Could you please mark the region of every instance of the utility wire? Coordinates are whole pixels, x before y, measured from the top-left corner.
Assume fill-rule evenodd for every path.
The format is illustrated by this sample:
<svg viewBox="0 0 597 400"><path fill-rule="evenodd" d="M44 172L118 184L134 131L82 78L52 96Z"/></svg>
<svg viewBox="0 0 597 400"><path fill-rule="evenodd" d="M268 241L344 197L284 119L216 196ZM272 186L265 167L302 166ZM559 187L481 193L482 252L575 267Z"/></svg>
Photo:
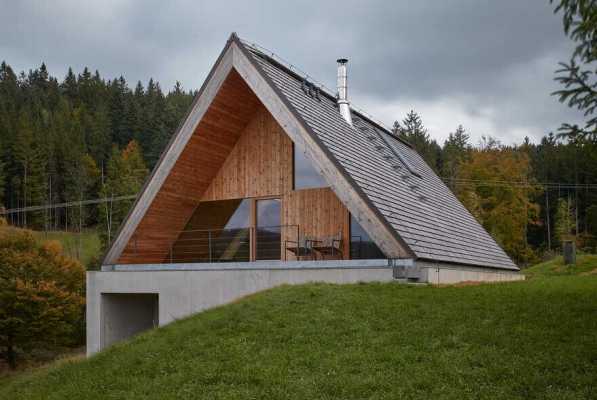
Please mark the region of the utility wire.
<svg viewBox="0 0 597 400"><path fill-rule="evenodd" d="M88 200L69 202L59 203L47 205L34 206L15 208L4 210L0 209L0 215L5 215L33 211L38 211L50 209L87 205L94 204L135 199L138 196L134 195L128 195L122 196L115 197L94 199Z"/></svg>
<svg viewBox="0 0 597 400"><path fill-rule="evenodd" d="M557 182L542 182L514 181L484 180L449 178L441 178L445 182L450 182L459 185L476 185L485 186L508 187L537 187L550 188L573 189L580 188L588 190L597 190L597 184L580 184Z"/></svg>
<svg viewBox="0 0 597 400"><path fill-rule="evenodd" d="M475 185L484 186L507 187L536 187L566 189L574 189L597 190L597 184L577 184L561 182L550 182L536 183L521 181L478 180L472 179L446 178L447 177L440 178L445 182L450 182L459 185ZM77 206L80 207L85 205L98 204L110 202L115 202L136 199L136 195L121 196L60 203L7 209L4 210L0 208L0 215L6 215L19 213Z"/></svg>

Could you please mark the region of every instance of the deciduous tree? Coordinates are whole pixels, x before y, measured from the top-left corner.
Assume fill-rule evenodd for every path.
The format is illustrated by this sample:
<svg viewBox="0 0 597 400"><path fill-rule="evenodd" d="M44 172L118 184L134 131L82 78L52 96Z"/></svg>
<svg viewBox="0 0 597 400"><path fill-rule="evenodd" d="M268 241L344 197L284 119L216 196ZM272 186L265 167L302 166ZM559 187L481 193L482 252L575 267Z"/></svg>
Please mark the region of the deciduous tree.
<svg viewBox="0 0 597 400"><path fill-rule="evenodd" d="M48 241L40 244L29 231L4 226L0 226L0 344L3 356L12 368L16 367L18 350L27 351L38 346L45 348L72 344L74 333L78 328L83 311L84 299L83 295L85 271L79 262L63 256L60 244L54 241Z"/></svg>
<svg viewBox="0 0 597 400"><path fill-rule="evenodd" d="M568 199L559 199L557 206L555 218L555 232L556 238L559 244L566 240L570 240L574 238L575 230L575 219L574 210L572 206L572 202Z"/></svg>
<svg viewBox="0 0 597 400"><path fill-rule="evenodd" d="M144 181L148 171L145 165L140 147L136 141L131 141L121 152L114 146L111 158L108 164L106 179L104 184L101 189L102 197L109 199L117 198L122 196L133 195L138 193ZM124 219L133 202L131 199L127 201L109 201L103 204L100 208L100 220L102 225L101 236L103 245L106 246L113 240L113 236L120 224Z"/></svg>
<svg viewBox="0 0 597 400"><path fill-rule="evenodd" d="M534 259L534 255L527 241L527 225L538 223L539 206L532 202L532 197L541 190L533 184L529 158L527 154L514 148L508 148L489 138L484 141L479 148L472 150L469 157L459 168L459 184L457 192L459 198L478 220L492 235L510 256L518 262L525 263Z"/></svg>

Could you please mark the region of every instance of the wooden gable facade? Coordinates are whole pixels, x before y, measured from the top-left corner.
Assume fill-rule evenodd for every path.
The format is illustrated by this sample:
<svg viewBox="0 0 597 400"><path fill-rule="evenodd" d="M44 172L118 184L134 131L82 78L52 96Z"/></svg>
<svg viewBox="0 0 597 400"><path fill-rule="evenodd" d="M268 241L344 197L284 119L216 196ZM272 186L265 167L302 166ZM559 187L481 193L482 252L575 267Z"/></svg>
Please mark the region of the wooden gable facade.
<svg viewBox="0 0 597 400"><path fill-rule="evenodd" d="M197 262L197 256L188 253L189 246L201 241L213 244L214 237L205 231L221 226L234 230L233 244L219 253L203 252L200 258L210 261L238 260L229 256L242 253L245 261L261 260L262 245L275 233L278 242L271 241L280 260L290 259L283 242L293 239L335 237L341 239L341 257L411 259L513 270L519 269L411 146L363 114L353 110L352 123L348 123L338 111L337 99L331 94L314 86L307 76L301 75L253 45L245 43L232 34L198 94L187 116L175 133L112 243L103 261L104 265L182 262ZM293 179L297 154L310 165L324 181L319 186L297 185ZM356 237L365 238L368 257L354 254L349 242ZM264 207L275 210L276 219L263 218ZM277 225L279 230L265 229ZM240 214L245 220L237 223Z"/></svg>
<svg viewBox="0 0 597 400"><path fill-rule="evenodd" d="M310 130L251 58L238 38L232 35L197 96L186 118L172 138L104 258L104 264L140 264L196 261L194 257L185 257L183 242L187 239L190 231L204 231L205 217L197 214L211 202L250 199L252 214L249 227L256 228L255 204L259 199L272 198L280 202L281 260L295 258L285 250L285 240L300 241L306 237L315 239L334 236L341 240L341 258L349 258L350 215L387 257L398 258L411 255L410 251L333 158L325 147ZM293 172L293 151L300 151L330 186L294 191ZM250 260L255 260L255 240L251 239ZM211 226L225 223L214 219Z"/></svg>
<svg viewBox="0 0 597 400"><path fill-rule="evenodd" d="M233 210L218 209L220 214L200 211L209 207L209 203L227 200L251 199L251 220L248 228L255 229L256 202L261 199L279 199L281 203L280 218L280 257L285 260L296 260L296 255L286 249L291 241L295 242L305 238L324 238L340 235L342 250L338 257L349 258L349 212L329 187L294 190L293 142L274 118L250 90L236 71L232 69L166 180L116 263L125 264L209 261L208 250L201 252L200 247L206 245L205 234L209 230L223 229ZM255 261L254 244L248 260Z"/></svg>

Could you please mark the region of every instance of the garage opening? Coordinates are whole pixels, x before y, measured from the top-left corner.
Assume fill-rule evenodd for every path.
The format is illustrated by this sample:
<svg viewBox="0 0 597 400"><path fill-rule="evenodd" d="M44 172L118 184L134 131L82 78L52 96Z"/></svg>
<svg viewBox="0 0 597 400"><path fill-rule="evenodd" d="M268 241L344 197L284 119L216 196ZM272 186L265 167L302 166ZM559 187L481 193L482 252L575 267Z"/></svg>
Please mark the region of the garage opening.
<svg viewBox="0 0 597 400"><path fill-rule="evenodd" d="M150 293L102 293L101 298L102 330L101 335L101 350L113 344L131 337L146 330L159 326L159 298L158 294Z"/></svg>

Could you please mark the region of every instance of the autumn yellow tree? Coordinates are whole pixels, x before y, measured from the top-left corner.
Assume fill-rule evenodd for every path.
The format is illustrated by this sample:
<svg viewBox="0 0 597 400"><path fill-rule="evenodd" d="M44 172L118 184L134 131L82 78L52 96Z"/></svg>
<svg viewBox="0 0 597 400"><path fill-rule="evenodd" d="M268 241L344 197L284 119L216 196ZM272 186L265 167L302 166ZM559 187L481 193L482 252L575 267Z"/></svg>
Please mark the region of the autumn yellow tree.
<svg viewBox="0 0 597 400"><path fill-rule="evenodd" d="M503 146L494 140L485 138L480 146L470 152L470 156L460 165L457 183L457 194L459 198L467 208L515 261L519 263L526 263L533 260L534 254L527 242L527 225L538 223L539 206L531 201L540 192L540 188L533 184L529 157L527 153L516 148Z"/></svg>
<svg viewBox="0 0 597 400"><path fill-rule="evenodd" d="M40 347L46 349L51 347L71 344L79 327L84 305L84 269L78 261L63 256L61 245L55 241L38 242L30 231L0 225L0 346L3 356L11 367L16 367L18 351L25 352L33 348Z"/></svg>
<svg viewBox="0 0 597 400"><path fill-rule="evenodd" d="M140 191L148 171L145 165L139 144L133 139L124 149L120 150L116 147L113 148L111 157L107 167L107 172L106 179L100 191L102 197L109 199L130 195L135 195ZM125 201L111 201L104 203L100 209L101 237L103 247L108 246L111 242L117 229L126 216L127 212L133 204L133 200L127 200Z"/></svg>

